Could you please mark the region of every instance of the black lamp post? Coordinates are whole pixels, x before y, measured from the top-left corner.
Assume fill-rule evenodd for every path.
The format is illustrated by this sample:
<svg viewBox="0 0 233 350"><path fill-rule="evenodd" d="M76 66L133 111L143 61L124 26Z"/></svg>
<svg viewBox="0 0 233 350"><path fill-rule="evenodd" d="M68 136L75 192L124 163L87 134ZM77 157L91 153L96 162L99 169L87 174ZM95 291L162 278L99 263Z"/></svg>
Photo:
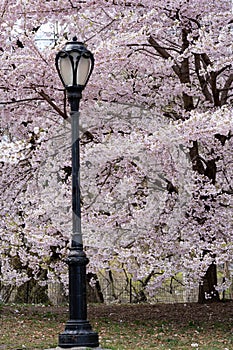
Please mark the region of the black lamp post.
<svg viewBox="0 0 233 350"><path fill-rule="evenodd" d="M79 175L80 167L79 130L79 105L82 95L82 91L85 87L89 79L93 69L94 63L94 58L91 52L85 47L83 43L78 42L76 37L70 42L66 43L65 47L56 55L56 67L60 78L66 90L71 109L72 149L72 189L73 229L70 252L67 261L69 268L69 308L70 318L67 322L63 333L59 334L59 345L61 348L84 347L89 347L93 348L99 346L98 333L94 332L87 318L86 281L86 266L89 261L83 249L81 225L80 188L80 179Z"/></svg>

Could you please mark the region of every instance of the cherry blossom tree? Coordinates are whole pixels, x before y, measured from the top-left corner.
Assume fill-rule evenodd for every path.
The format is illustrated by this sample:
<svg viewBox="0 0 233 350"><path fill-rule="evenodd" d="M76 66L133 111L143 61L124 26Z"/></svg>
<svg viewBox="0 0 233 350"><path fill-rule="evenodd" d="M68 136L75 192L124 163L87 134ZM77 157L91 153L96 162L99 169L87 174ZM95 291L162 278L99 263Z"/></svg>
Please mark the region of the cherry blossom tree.
<svg viewBox="0 0 233 350"><path fill-rule="evenodd" d="M188 289L200 284L199 301L218 300L218 291L229 287L230 279L217 287L217 265L231 261L232 251L232 81L232 20L231 1L145 1L68 1L64 0L43 2L6 0L0 5L1 67L0 82L1 124L1 279L4 284L19 285L33 278L43 284L58 279L66 284L66 270L62 258L66 253L70 235L70 135L69 113L64 92L55 71L54 56L64 43L76 34L94 52L96 63L94 72L83 95L81 106L81 161L82 219L85 243L90 259L89 269L96 273L102 269L124 269L136 280L140 281L151 295L156 294L156 288L168 278L174 277L180 272L185 273L185 282ZM43 29L47 24L56 29L54 35L41 43Z"/></svg>

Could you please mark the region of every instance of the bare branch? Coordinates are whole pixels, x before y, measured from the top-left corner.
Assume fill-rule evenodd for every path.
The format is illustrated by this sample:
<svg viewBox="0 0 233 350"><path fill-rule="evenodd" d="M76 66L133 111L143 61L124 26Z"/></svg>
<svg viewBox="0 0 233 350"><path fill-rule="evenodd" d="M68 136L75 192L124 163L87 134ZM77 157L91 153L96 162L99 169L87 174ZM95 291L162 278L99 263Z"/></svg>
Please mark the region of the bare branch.
<svg viewBox="0 0 233 350"><path fill-rule="evenodd" d="M158 52L160 56L166 59L173 59L173 58L168 52L165 48L161 47L161 46L151 35L148 40L148 41L154 49ZM181 71L180 72L180 67L176 64L175 63L172 67L175 73L180 77Z"/></svg>
<svg viewBox="0 0 233 350"><path fill-rule="evenodd" d="M231 86L233 82L233 74L230 74L230 75L226 81L223 90L222 88L221 101L221 105L223 105L227 102L227 98L229 97L228 93L232 88Z"/></svg>
<svg viewBox="0 0 233 350"><path fill-rule="evenodd" d="M62 111L51 99L42 89L41 91L37 91L40 96L45 100L53 107L55 111L65 119L69 119L68 118L67 114Z"/></svg>
<svg viewBox="0 0 233 350"><path fill-rule="evenodd" d="M201 58L200 54L194 54L195 64L195 71L197 75L202 91L207 101L213 102L213 99L211 94L208 88L208 84L206 79L200 74L201 68Z"/></svg>
<svg viewBox="0 0 233 350"><path fill-rule="evenodd" d="M39 101L43 100L42 98L38 98L34 97L36 98L29 98L18 100L13 99L10 101L4 101L0 102L0 105L7 105L21 103L32 101Z"/></svg>

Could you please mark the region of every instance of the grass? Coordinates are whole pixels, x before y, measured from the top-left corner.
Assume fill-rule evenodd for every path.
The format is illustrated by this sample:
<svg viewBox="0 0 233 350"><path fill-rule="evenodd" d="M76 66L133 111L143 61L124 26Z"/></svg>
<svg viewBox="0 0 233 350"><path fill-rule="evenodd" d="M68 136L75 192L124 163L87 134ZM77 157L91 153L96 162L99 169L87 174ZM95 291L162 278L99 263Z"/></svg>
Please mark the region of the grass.
<svg viewBox="0 0 233 350"><path fill-rule="evenodd" d="M193 305L191 308L182 306L172 306L162 305L158 306L136 305L129 306L117 305L112 306L96 305L90 307L91 323L94 330L98 331L101 345L104 348L115 350L151 350L155 349L162 350L188 350L192 349L205 350L229 350L233 349L233 336L232 321L233 323L232 302L228 307L224 309L220 316L220 312L211 306L208 308ZM31 350L52 348L57 346L57 335L64 330L64 325L68 317L66 307L61 307L13 305L6 305L1 307L0 313L1 317L0 322L0 350L19 350L24 349Z"/></svg>
<svg viewBox="0 0 233 350"><path fill-rule="evenodd" d="M120 326L117 324L101 325L99 332L104 335L102 345L113 350L146 349L144 350L155 349L181 349L186 350L195 349L224 350L233 348L233 338L231 334L225 330L216 328L213 328L212 331L204 326L200 330L200 327L193 328L185 327L178 327L174 325L164 325L161 329L161 326L155 322L151 322L146 325L136 325L134 321L130 323L125 323Z"/></svg>

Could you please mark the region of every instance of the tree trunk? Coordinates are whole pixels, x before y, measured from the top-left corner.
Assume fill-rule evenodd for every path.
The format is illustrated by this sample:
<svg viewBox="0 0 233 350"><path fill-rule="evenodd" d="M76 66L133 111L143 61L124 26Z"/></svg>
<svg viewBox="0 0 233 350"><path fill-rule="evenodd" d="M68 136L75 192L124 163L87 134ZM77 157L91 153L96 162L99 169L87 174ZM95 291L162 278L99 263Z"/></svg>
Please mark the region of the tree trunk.
<svg viewBox="0 0 233 350"><path fill-rule="evenodd" d="M97 275L92 273L87 273L87 301L93 303L104 303L104 298L99 281ZM93 286L91 286L89 282L92 280L90 279L94 279L95 281L95 285Z"/></svg>
<svg viewBox="0 0 233 350"><path fill-rule="evenodd" d="M216 264L212 263L208 268L204 277L203 278L202 282L199 286L198 304L199 303L217 302L220 301L220 300L218 291L214 287L217 286L217 269Z"/></svg>

